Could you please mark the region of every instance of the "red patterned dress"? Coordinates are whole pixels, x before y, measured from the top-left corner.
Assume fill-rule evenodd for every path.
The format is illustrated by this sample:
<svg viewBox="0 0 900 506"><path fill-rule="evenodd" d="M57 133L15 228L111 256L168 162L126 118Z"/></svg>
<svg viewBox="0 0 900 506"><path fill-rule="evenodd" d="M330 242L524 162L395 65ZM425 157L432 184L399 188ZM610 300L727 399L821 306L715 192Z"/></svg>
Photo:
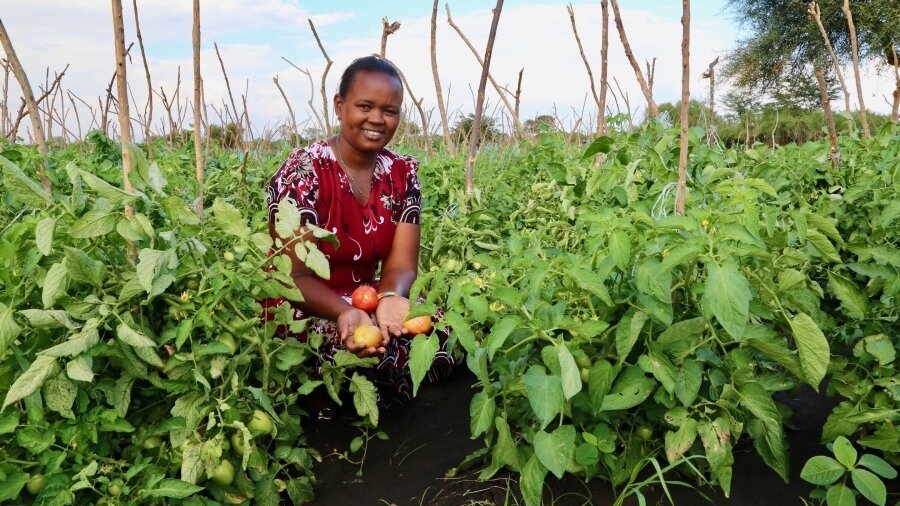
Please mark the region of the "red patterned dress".
<svg viewBox="0 0 900 506"><path fill-rule="evenodd" d="M382 260L389 255L397 223L420 224L421 190L417 175L418 163L416 159L384 149L377 154L370 195L367 204L360 204L353 195L347 175L341 168L332 149L326 141L319 141L305 148L296 149L270 179L267 200L269 221L274 222L279 202L286 199L298 209L303 224L314 224L335 234L341 246L336 248L322 241L318 246L329 261L330 279L320 281L348 301L350 293L361 284L377 285L375 274ZM409 336L391 339L385 353L376 367L374 379L383 392L385 387L402 400L411 396L408 368ZM336 351L342 348L335 322L314 317L307 325L308 331L321 333L324 337L322 356L330 360ZM427 378L432 382L449 374L454 366L454 359L446 351L446 330L436 330L442 344ZM284 298L263 301L265 319L272 319L266 310L284 303ZM308 318L298 307L294 306L294 319Z"/></svg>

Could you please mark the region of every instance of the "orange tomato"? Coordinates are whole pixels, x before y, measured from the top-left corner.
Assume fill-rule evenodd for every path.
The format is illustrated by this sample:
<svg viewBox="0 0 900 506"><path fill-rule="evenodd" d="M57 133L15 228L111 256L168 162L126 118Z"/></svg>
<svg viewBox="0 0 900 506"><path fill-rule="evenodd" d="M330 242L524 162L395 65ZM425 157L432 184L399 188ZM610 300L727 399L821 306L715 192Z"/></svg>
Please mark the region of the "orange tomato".
<svg viewBox="0 0 900 506"><path fill-rule="evenodd" d="M378 298L376 290L372 287L368 285L363 285L356 288L351 295L351 303L353 307L357 308L369 313L375 310L378 306Z"/></svg>
<svg viewBox="0 0 900 506"><path fill-rule="evenodd" d="M412 334L427 334L432 328L432 321L430 316L426 315L407 320L403 324L404 328Z"/></svg>
<svg viewBox="0 0 900 506"><path fill-rule="evenodd" d="M364 346L368 348L376 348L380 346L382 342L382 335L380 330L378 327L371 325L361 325L353 332L353 340L356 344Z"/></svg>

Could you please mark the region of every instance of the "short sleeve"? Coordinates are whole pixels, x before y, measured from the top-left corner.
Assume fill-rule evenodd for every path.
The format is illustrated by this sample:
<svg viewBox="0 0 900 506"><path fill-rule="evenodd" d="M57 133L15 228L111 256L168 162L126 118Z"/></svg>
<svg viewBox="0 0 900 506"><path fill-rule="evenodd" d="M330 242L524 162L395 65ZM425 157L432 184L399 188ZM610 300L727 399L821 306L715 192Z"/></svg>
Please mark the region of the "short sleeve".
<svg viewBox="0 0 900 506"><path fill-rule="evenodd" d="M310 154L304 149L294 150L270 180L267 193L268 219L270 223L274 223L279 204L282 200L286 200L296 208L300 214L301 224L319 225L319 217L317 209L319 182Z"/></svg>
<svg viewBox="0 0 900 506"><path fill-rule="evenodd" d="M407 165L405 191L399 222L420 225L421 203L421 186L417 175L418 169L418 161L414 158L408 156L405 160Z"/></svg>

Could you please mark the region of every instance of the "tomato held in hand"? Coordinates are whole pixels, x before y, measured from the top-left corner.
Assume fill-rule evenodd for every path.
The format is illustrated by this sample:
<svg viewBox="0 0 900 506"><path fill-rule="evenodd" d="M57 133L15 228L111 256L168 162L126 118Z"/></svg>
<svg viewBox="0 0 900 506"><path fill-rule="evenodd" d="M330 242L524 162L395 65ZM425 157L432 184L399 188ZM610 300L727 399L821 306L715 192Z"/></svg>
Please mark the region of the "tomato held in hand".
<svg viewBox="0 0 900 506"><path fill-rule="evenodd" d="M380 330L378 327L371 325L361 325L353 332L353 340L355 344L364 346L368 348L376 348L380 346L382 342L382 335Z"/></svg>
<svg viewBox="0 0 900 506"><path fill-rule="evenodd" d="M372 287L368 285L361 285L352 292L351 299L352 306L368 313L374 311L378 305L378 298L376 290Z"/></svg>
<svg viewBox="0 0 900 506"><path fill-rule="evenodd" d="M412 334L426 334L431 330L432 326L431 316L426 315L407 320L403 324L404 328Z"/></svg>

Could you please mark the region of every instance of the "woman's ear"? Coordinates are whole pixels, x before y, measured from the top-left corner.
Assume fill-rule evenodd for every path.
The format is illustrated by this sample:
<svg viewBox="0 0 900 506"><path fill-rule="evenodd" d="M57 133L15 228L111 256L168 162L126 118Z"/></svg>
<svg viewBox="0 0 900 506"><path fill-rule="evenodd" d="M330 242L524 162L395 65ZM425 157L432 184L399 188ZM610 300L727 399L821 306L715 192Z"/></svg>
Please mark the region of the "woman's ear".
<svg viewBox="0 0 900 506"><path fill-rule="evenodd" d="M340 121L341 112L343 101L339 94L335 94L333 100L333 105L335 117Z"/></svg>

